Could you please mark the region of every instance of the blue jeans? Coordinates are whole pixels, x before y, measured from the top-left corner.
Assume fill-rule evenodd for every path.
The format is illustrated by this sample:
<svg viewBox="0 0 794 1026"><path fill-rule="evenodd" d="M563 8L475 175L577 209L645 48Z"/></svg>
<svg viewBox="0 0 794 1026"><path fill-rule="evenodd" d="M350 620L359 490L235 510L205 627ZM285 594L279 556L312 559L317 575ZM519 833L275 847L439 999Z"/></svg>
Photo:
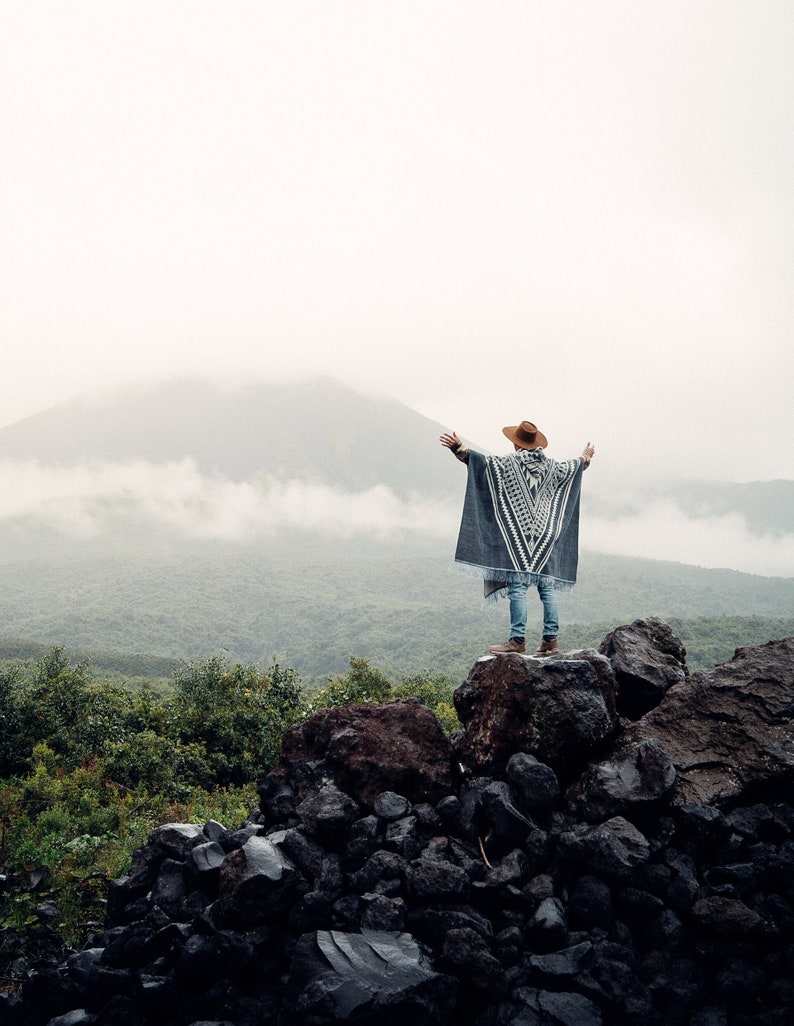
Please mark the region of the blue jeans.
<svg viewBox="0 0 794 1026"><path fill-rule="evenodd" d="M510 637L526 637L527 607L527 594L528 584L510 583L508 587L508 595L510 606ZM559 630L557 598L555 590L551 581L543 580L536 585L543 608L543 638L556 638Z"/></svg>

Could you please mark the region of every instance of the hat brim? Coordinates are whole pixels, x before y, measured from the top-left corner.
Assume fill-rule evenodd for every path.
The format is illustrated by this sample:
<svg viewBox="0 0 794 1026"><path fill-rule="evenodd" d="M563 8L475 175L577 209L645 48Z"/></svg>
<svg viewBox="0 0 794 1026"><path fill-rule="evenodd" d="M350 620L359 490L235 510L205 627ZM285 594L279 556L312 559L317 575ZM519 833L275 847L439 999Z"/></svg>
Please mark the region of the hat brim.
<svg viewBox="0 0 794 1026"><path fill-rule="evenodd" d="M528 445L517 436L517 432L519 425L514 426L507 426L502 429L504 435L516 445L524 449L530 450L547 447L548 441L544 434L538 430L536 432L536 440L534 444Z"/></svg>

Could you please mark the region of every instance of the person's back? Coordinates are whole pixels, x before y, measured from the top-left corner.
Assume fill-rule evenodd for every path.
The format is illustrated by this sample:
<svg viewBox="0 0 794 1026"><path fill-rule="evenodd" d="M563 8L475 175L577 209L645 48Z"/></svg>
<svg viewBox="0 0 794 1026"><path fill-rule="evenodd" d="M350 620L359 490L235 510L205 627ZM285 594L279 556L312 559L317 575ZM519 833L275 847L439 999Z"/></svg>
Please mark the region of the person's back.
<svg viewBox="0 0 794 1026"><path fill-rule="evenodd" d="M545 454L547 439L532 422L523 421L518 425L505 427L502 432L514 443L514 452L505 456L489 456L464 445L455 432L440 435L440 442L468 467L468 482L455 558L456 568L482 578L486 604L506 595L510 604L510 633L507 643L491 646L491 654L526 653L527 588L536 586L543 608L542 638L535 654L544 657L559 652L557 591L570 589L575 584L578 561L578 524L581 475L596 451L589 441L579 458L556 462Z"/></svg>

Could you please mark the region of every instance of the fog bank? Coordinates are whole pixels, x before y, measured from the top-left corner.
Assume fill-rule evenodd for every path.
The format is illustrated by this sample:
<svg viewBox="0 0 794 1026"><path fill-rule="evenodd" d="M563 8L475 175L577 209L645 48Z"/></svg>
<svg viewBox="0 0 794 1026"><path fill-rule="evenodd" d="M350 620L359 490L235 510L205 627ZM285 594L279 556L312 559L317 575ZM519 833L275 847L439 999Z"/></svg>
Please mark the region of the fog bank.
<svg viewBox="0 0 794 1026"><path fill-rule="evenodd" d="M462 497L447 501L399 498L384 484L351 493L322 484L264 475L240 482L201 472L192 458L160 463L138 461L53 467L29 461L0 462L0 472L7 484L0 497L0 524L19 528L45 526L72 538L90 538L115 532L123 540L124 526L170 530L186 538L244 542L277 535L280 530L296 528L329 537L385 537L398 532L411 532L435 539L441 552L454 554ZM584 509L580 527L580 546L601 553L672 561L712 568L721 567L764 576L794 576L794 532L761 533L751 530L742 514L710 515L684 512L672 502L652 501L643 507L617 504L611 517L604 506L594 513Z"/></svg>

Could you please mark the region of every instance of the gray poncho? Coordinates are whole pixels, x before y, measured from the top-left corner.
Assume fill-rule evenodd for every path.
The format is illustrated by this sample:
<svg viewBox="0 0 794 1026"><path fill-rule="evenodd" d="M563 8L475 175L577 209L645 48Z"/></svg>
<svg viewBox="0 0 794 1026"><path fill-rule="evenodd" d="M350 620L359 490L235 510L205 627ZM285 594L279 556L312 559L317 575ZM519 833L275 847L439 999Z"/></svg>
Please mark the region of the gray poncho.
<svg viewBox="0 0 794 1026"><path fill-rule="evenodd" d="M455 558L456 568L484 579L485 602L492 602L506 593L507 584L513 582L534 584L550 579L555 588L568 589L575 583L578 563L578 531L581 476L586 463L580 458L560 462L547 457L541 449L523 450L504 456L492 456L471 450L468 461L468 481Z"/></svg>

